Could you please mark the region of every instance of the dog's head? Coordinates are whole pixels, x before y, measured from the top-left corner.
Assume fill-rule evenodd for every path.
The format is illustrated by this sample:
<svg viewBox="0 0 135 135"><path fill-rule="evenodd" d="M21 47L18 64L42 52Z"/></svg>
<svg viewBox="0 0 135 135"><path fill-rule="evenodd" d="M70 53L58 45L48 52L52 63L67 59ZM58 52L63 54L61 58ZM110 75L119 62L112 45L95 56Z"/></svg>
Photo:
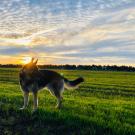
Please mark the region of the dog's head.
<svg viewBox="0 0 135 135"><path fill-rule="evenodd" d="M28 74L32 74L38 71L38 65L37 67L38 58L36 61L33 57L31 60L32 61L27 64L25 64L21 70L22 73Z"/></svg>

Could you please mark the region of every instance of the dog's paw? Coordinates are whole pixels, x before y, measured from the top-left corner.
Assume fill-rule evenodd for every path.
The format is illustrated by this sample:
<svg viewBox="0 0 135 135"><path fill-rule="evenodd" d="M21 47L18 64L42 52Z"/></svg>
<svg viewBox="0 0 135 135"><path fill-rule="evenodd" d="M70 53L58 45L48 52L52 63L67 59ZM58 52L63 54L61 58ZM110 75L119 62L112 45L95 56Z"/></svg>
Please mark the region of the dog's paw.
<svg viewBox="0 0 135 135"><path fill-rule="evenodd" d="M57 109L61 109L63 107L59 105L56 105L55 108Z"/></svg>
<svg viewBox="0 0 135 135"><path fill-rule="evenodd" d="M39 110L37 109L38 108L34 109L33 108L32 113L35 113Z"/></svg>
<svg viewBox="0 0 135 135"><path fill-rule="evenodd" d="M26 108L21 107L23 108L19 108L19 110L24 110Z"/></svg>
<svg viewBox="0 0 135 135"><path fill-rule="evenodd" d="M24 110L25 108L26 107L23 107L19 108L19 110Z"/></svg>

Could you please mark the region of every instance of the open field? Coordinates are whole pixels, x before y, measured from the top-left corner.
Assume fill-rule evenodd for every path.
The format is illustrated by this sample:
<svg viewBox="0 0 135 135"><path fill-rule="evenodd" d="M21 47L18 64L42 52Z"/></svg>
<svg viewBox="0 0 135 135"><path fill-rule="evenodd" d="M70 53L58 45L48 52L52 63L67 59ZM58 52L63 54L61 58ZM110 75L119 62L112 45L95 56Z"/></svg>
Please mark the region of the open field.
<svg viewBox="0 0 135 135"><path fill-rule="evenodd" d="M22 93L18 81L18 73L19 69L0 68L0 135L31 135L29 134L38 135L95 135L135 135L135 73L131 72L105 72L77 71L57 70L61 73L66 77L70 79L74 79L79 76L83 76L85 79L85 83L81 84L79 88L75 90L66 90L64 93L63 109L59 110L55 109L56 99L46 90L41 91L39 95L39 109L36 113L32 113L32 95L30 98L30 104L27 110L21 111L18 109L23 105L23 100Z"/></svg>

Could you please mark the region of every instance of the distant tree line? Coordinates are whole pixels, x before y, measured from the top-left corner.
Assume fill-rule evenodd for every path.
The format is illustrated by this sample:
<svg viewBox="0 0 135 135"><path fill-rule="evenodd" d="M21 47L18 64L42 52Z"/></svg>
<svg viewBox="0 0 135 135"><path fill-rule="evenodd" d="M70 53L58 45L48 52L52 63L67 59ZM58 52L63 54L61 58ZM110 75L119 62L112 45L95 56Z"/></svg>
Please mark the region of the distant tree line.
<svg viewBox="0 0 135 135"><path fill-rule="evenodd" d="M111 65L113 66L107 65L43 65L39 66L42 68L55 69L61 69L76 70L84 70L99 71L126 71L133 72L135 71L135 67L129 66L123 66Z"/></svg>
<svg viewBox="0 0 135 135"><path fill-rule="evenodd" d="M75 70L84 70L99 71L124 71L133 72L135 71L135 67L129 66L125 66L109 65L71 65L65 64L67 65L39 65L40 68L53 69L60 69ZM21 65L16 65L10 64L4 65L0 64L0 67L11 68L20 68L23 66Z"/></svg>

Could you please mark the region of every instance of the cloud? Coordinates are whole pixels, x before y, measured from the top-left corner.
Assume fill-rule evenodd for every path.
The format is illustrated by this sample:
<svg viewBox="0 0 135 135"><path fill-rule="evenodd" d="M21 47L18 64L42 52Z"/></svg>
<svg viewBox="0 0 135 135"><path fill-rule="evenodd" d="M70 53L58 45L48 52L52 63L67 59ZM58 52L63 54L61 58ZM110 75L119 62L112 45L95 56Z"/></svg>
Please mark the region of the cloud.
<svg viewBox="0 0 135 135"><path fill-rule="evenodd" d="M25 53L30 52L30 49L26 47L10 46L1 46L0 51L0 55L10 55L8 56L12 55L10 56L18 55L22 53Z"/></svg>

